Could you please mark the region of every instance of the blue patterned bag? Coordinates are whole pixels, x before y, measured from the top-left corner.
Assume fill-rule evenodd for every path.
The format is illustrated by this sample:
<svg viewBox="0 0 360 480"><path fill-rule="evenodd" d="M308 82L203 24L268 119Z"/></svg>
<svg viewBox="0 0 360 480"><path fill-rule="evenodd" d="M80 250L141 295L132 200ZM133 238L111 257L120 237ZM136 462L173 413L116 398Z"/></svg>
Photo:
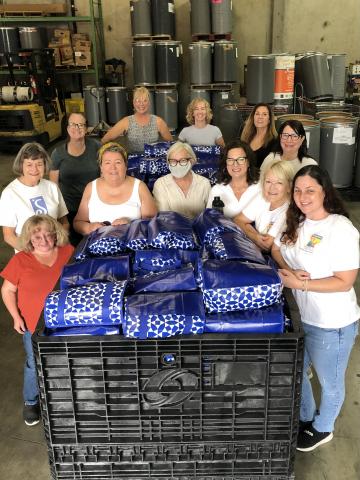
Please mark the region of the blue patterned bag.
<svg viewBox="0 0 360 480"><path fill-rule="evenodd" d="M87 245L87 250L91 256L109 256L118 255L127 251L126 239L129 226L129 224L122 224L124 225L110 226L105 226L96 230L89 235L89 241Z"/></svg>
<svg viewBox="0 0 360 480"><path fill-rule="evenodd" d="M202 266L203 296L205 305L208 312L225 312L264 308L280 301L282 289L282 283L276 270L267 265L262 265L248 262L248 263L235 260L224 261L220 260L206 260Z"/></svg>
<svg viewBox="0 0 360 480"><path fill-rule="evenodd" d="M123 334L127 337L143 339L150 338L166 338L182 334L199 334L203 333L205 316L201 293L199 292L172 292L170 293L149 293L133 295L125 298L125 310L123 324Z"/></svg>
<svg viewBox="0 0 360 480"><path fill-rule="evenodd" d="M197 158L198 164L207 165L214 165L217 169L217 165L220 158L221 151L221 147L217 145L191 145L195 153Z"/></svg>
<svg viewBox="0 0 360 480"><path fill-rule="evenodd" d="M76 327L70 327L50 329L48 328L44 329L44 336L71 336L86 335L97 336L120 335L120 326L78 326Z"/></svg>
<svg viewBox="0 0 360 480"><path fill-rule="evenodd" d="M211 245L214 240L218 235L219 233L231 231L234 232L238 232L238 229L235 223L231 220L227 218L218 211L214 209L206 209L199 214L197 218L193 222L193 228L201 245Z"/></svg>
<svg viewBox="0 0 360 480"><path fill-rule="evenodd" d="M195 164L192 168L193 172L200 175L208 179L209 179L211 186L214 186L217 182L217 176L218 170L217 166L213 165L212 165Z"/></svg>
<svg viewBox="0 0 360 480"><path fill-rule="evenodd" d="M142 172L141 169L141 164L145 157L143 155L135 154L129 154L128 158L127 167L127 175L137 178L143 181L147 180L146 179L146 172Z"/></svg>
<svg viewBox="0 0 360 480"><path fill-rule="evenodd" d="M174 142L171 142L164 141L160 142L156 142L149 144L145 143L144 146L144 155L147 157L166 157L168 151L170 147Z"/></svg>
<svg viewBox="0 0 360 480"><path fill-rule="evenodd" d="M112 282L119 280L127 280L129 277L129 256L119 256L117 257L110 257L90 258L83 261L65 265L62 271L60 282L60 290L82 285L95 281Z"/></svg>
<svg viewBox="0 0 360 480"><path fill-rule="evenodd" d="M162 249L169 249L176 248L187 250L191 250L195 249L195 243L191 223L189 219L175 212L167 211L160 212L150 220L148 227L148 242L152 247Z"/></svg>
<svg viewBox="0 0 360 480"><path fill-rule="evenodd" d="M212 243L207 243L206 248L214 258L224 260L239 260L262 264L267 264L267 263L259 247L252 242L241 230L235 232L231 231L221 232L214 236Z"/></svg>
<svg viewBox="0 0 360 480"><path fill-rule="evenodd" d="M124 242L128 248L135 251L144 249L148 248L148 244L147 240L149 220L135 219L129 224Z"/></svg>
<svg viewBox="0 0 360 480"><path fill-rule="evenodd" d="M144 292L156 292L187 291L196 290L197 286L192 265L188 265L177 269L167 270L156 272L151 272L141 276L138 276L133 279L132 290L133 294Z"/></svg>
<svg viewBox="0 0 360 480"><path fill-rule="evenodd" d="M234 312L220 313L206 314L205 321L205 332L218 333L283 333L285 319L283 311L283 303L280 302L270 306L255 310L249 310Z"/></svg>
<svg viewBox="0 0 360 480"><path fill-rule="evenodd" d="M147 158L142 160L139 167L141 174L144 174L156 177L159 177L170 173L169 167L167 162L165 158Z"/></svg>
<svg viewBox="0 0 360 480"><path fill-rule="evenodd" d="M87 326L96 325L118 325L122 322L123 299L124 292L127 282L125 281L117 281L115 282L96 282L60 291L53 291L46 298L44 310L44 315L45 325L50 328L65 327L83 325Z"/></svg>

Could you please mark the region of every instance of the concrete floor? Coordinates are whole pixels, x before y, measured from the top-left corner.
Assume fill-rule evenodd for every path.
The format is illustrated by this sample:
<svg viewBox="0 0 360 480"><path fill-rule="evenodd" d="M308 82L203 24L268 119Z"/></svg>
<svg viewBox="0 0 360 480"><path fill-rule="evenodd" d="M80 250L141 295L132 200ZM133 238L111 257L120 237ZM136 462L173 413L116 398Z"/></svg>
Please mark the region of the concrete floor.
<svg viewBox="0 0 360 480"><path fill-rule="evenodd" d="M12 328L12 322L2 302L0 300L0 350L2 359L0 374L0 383L2 391L0 397L0 479L15 480L50 480L46 445L41 424L29 428L22 421L22 384L23 350L20 336ZM297 453L295 471L295 480L360 480L360 336L357 342L352 354L347 376L347 387L346 400L341 413L337 421L334 439L328 444L320 447L311 453ZM13 156L0 155L0 192L13 177L11 171ZM347 203L354 224L360 229L360 202ZM12 250L0 240L0 269L2 269L12 254ZM356 287L359 298L360 284L358 280Z"/></svg>

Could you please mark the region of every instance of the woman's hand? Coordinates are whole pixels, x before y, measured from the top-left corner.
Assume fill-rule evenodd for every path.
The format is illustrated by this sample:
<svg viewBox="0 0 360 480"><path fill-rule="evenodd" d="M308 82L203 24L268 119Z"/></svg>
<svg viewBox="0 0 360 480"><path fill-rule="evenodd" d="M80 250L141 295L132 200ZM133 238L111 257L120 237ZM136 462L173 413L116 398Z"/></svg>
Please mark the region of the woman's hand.
<svg viewBox="0 0 360 480"><path fill-rule="evenodd" d="M90 223L89 221L88 227L88 231L87 233L89 234L98 229L99 228L104 226L103 223L97 222Z"/></svg>
<svg viewBox="0 0 360 480"><path fill-rule="evenodd" d="M122 218L115 219L111 224L112 226L121 225L127 224L130 223L130 219L125 217L120 217Z"/></svg>
<svg viewBox="0 0 360 480"><path fill-rule="evenodd" d="M309 280L310 278L310 274L307 272L303 270L299 269L294 269L296 270L292 270L297 279L302 280L300 281Z"/></svg>
<svg viewBox="0 0 360 480"><path fill-rule="evenodd" d="M14 328L18 333L23 335L26 331L27 329L24 320L20 317L18 317L13 319L14 321Z"/></svg>
<svg viewBox="0 0 360 480"><path fill-rule="evenodd" d="M283 283L285 287L291 288L294 289L302 289L303 284L304 280L300 280L295 274L295 273L286 269L279 269L278 272Z"/></svg>

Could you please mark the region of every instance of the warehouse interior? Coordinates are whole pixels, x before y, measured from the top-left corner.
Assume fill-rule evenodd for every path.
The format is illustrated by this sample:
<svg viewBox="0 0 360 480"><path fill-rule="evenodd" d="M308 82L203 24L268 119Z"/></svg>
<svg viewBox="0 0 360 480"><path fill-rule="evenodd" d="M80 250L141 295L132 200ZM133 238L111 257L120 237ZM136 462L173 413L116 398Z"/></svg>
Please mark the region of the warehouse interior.
<svg viewBox="0 0 360 480"><path fill-rule="evenodd" d="M344 3L333 0L304 1L300 3L294 0L232 0L232 32L220 38L236 42L236 79L231 81L232 102L244 105L246 101L246 67L249 56L262 56L274 53L322 52L326 54L346 54L345 63L348 68L344 84L346 88L343 100L354 106L351 112L355 117L360 104L356 81L360 76L360 70L352 70L349 66L360 62L360 1L348 0ZM121 60L125 66L116 68L117 73L107 85L118 85L126 89L128 97L127 110L131 111L131 91L134 85L133 51L135 44L131 23L130 1L126 0L82 0L68 1L54 0L52 4L65 5L67 13L61 15L70 15L72 3L75 16L91 16L91 8L95 8L95 18L101 5L102 22L82 21L56 21L56 15L51 21L37 24L33 12L21 14L32 21L22 23L27 26L46 25L49 44L55 29L72 29L77 25L76 33L90 35L92 55L85 57L86 66L79 64L81 72L71 73L76 64L64 63L55 69L56 85L68 102L68 108L84 109L81 88L105 85L106 71L108 83L111 68L105 66L104 61L110 59ZM33 427L25 426L22 417L22 396L23 349L20 336L12 328L12 319L1 301L0 348L3 359L1 373L2 392L0 406L1 421L0 460L0 478L12 480L46 480L51 478L50 473L46 441L41 423ZM352 352L346 379L346 399L336 425L333 441L311 453L296 452L294 473L292 477L258 475L245 480L358 480L360 476L360 336ZM181 43L181 79L175 88L178 95L176 126L172 131L174 138L186 123L185 114L191 91L191 71L189 47L194 40L190 23L191 0L173 0L176 21L175 40ZM355 186L347 183L342 191L353 223L360 231L360 168ZM12 165L15 153L6 151L6 139L0 146L0 192L13 180ZM0 238L0 270L6 265L14 251ZM93 127L97 125L97 121L110 123L108 118L97 111L97 105L92 103L90 108L95 109ZM61 124L59 130L47 145L49 153L61 142ZM0 68L2 86L8 81L7 69L3 62ZM5 0L0 5L20 5L34 3L15 0ZM0 26L8 26L6 15L0 14ZM206 478L222 480L228 478L220 474ZM358 279L354 287L359 298L360 284ZM47 0L37 0L36 4L48 4ZM14 74L17 79L20 71L15 67ZM292 109L292 100L284 104Z"/></svg>

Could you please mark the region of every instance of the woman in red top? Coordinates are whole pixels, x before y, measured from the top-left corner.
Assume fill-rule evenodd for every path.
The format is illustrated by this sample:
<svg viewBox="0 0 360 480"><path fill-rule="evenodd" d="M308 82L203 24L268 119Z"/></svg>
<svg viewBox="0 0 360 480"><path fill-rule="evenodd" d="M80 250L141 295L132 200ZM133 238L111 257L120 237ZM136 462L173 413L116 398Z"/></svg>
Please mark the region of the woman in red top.
<svg viewBox="0 0 360 480"><path fill-rule="evenodd" d="M25 222L20 237L20 242L23 250L14 255L0 274L4 279L1 292L4 303L14 321L14 329L23 336L23 341L26 354L24 373L24 421L29 426L37 424L39 420L39 404L37 379L34 356L31 341L31 336L35 329L42 311L46 297L55 287L63 267L68 261L73 252L73 247L68 244L68 235L61 224L48 215L34 215Z"/></svg>

